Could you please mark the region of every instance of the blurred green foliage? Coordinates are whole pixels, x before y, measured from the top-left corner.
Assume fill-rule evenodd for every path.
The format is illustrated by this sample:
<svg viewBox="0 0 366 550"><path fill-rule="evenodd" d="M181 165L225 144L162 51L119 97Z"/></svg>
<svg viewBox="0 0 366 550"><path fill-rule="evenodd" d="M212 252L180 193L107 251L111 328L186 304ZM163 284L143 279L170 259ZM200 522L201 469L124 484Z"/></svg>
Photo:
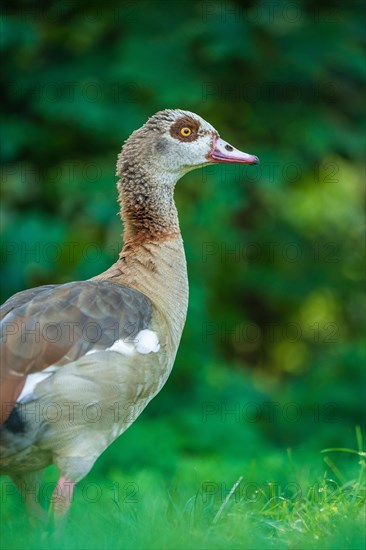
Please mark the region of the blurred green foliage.
<svg viewBox="0 0 366 550"><path fill-rule="evenodd" d="M366 77L363 50L365 24L362 3L227 1L125 1L94 6L87 2L54 2L44 9L32 2L8 3L4 10L1 40L6 78L2 94L2 257L1 290L3 299L24 288L91 277L114 263L121 245L114 172L116 157L124 140L153 113L166 107L194 110L216 127L223 138L242 150L258 155L262 163L257 167L212 166L189 174L177 185L176 198L186 250L190 282L190 304L187 322L173 373L166 387L137 422L99 461L96 470L154 468L170 476L176 470L179 457L200 456L235 462L292 448L307 460L325 446L352 446L355 424L362 423L364 339L362 157L365 145L364 108L362 89ZM274 418L269 418L264 403L276 403ZM285 409L294 402L302 417ZM239 418L225 413L225 408L239 410ZM251 402L259 408L246 410Z"/></svg>

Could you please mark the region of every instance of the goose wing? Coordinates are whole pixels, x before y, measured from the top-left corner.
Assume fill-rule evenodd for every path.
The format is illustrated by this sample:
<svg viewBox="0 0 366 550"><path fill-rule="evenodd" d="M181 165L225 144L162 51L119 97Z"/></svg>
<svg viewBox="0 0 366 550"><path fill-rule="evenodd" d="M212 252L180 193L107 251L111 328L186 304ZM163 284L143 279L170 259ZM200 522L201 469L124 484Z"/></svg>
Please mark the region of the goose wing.
<svg viewBox="0 0 366 550"><path fill-rule="evenodd" d="M83 281L57 285L49 285L17 293L3 305L1 313L0 331L0 378L1 422L6 420L24 387L28 374L41 373L51 366L61 367L91 352L107 349L117 342L133 342L139 332L148 328L151 318L151 305L149 299L137 290L110 281Z"/></svg>

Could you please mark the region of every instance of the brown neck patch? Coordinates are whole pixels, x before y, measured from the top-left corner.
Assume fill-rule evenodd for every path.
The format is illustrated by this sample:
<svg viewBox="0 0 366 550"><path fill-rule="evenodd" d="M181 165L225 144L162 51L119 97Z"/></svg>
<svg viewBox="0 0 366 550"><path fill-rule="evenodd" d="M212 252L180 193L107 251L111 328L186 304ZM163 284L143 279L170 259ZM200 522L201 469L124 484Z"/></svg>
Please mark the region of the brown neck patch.
<svg viewBox="0 0 366 550"><path fill-rule="evenodd" d="M190 142L195 141L198 137L198 132L200 127L200 123L196 120L188 116L183 116L176 121L170 128L170 134L173 138L177 139L182 142ZM182 128L189 128L192 132L187 136L181 133Z"/></svg>
<svg viewBox="0 0 366 550"><path fill-rule="evenodd" d="M146 234L140 233L136 235L124 235L124 245L120 257L128 254L138 248L148 243L153 243L155 244L180 237L181 235L180 231L173 231L169 231L158 233L152 233Z"/></svg>

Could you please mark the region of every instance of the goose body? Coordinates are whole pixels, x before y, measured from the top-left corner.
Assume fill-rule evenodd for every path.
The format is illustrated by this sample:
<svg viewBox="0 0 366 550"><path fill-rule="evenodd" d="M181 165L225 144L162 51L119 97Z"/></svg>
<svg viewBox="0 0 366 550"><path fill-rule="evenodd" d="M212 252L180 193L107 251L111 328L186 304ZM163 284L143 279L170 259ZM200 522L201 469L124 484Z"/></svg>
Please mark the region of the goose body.
<svg viewBox="0 0 366 550"><path fill-rule="evenodd" d="M40 287L20 292L9 299L1 308L1 387L0 472L9 475L24 494L29 507L34 509L37 499L29 496L28 486L40 478L45 467L55 463L60 474L53 501L54 513L63 515L70 503L73 486L86 475L102 452L128 428L165 383L172 369L185 322L188 303L188 282L185 256L173 194L176 182L188 171L216 162L258 163L257 157L240 152L222 140L215 129L195 113L178 110L164 110L153 116L127 140L118 158L117 167L119 199L124 227L124 246L117 262L105 272L89 280Z"/></svg>

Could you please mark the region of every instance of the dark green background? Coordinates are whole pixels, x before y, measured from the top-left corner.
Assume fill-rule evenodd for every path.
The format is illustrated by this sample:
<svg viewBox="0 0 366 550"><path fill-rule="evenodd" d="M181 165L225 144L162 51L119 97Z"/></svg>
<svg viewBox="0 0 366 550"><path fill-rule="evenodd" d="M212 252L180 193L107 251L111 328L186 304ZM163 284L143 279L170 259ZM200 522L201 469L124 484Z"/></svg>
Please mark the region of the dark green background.
<svg viewBox="0 0 366 550"><path fill-rule="evenodd" d="M354 427L362 422L363 308L363 190L362 155L365 147L364 108L361 87L366 77L362 48L365 30L362 3L306 2L114 2L94 7L82 2L54 2L44 9L31 2L10 3L3 9L2 42L5 78L1 101L3 116L1 139L3 167L1 212L2 248L1 292L3 300L22 289L46 283L85 279L102 271L115 261L121 244L114 171L116 159L124 140L152 114L164 108L190 109L205 118L234 146L260 157L260 167L211 167L188 174L177 186L176 198L186 250L190 284L190 303L187 322L174 369L168 384L136 423L98 462L93 475L104 477L118 471L157 470L168 479L183 461L191 457L236 463L258 459L259 455L280 456L290 447L299 461L320 462L319 450L331 446L355 446ZM273 418L266 403L273 403Z"/></svg>

